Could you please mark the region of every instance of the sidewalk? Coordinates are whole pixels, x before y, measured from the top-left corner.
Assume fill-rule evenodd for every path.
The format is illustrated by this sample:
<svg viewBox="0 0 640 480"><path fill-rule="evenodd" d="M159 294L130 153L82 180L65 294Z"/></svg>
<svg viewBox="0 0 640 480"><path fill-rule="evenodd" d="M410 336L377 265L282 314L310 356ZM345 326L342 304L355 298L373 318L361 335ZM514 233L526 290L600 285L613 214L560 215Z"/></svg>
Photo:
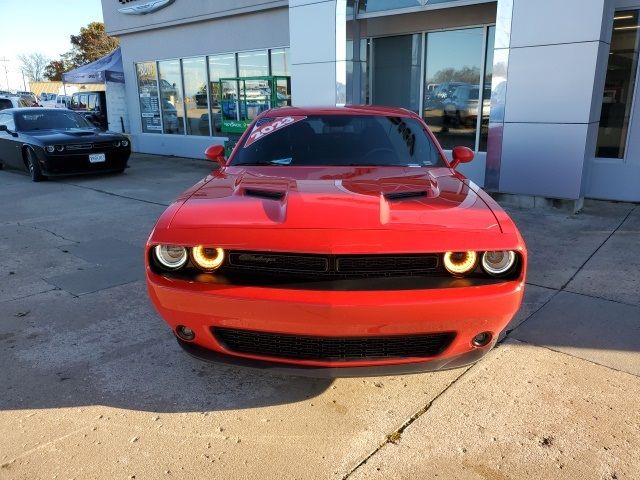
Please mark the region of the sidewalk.
<svg viewBox="0 0 640 480"><path fill-rule="evenodd" d="M34 184L25 176L9 171L0 171L0 253L3 257L0 279L0 379L0 479L76 478L81 479L234 478L261 479L382 478L415 479L637 479L640 466L640 205L587 201L583 212L574 216L562 211L510 210L531 252L525 302L500 346L470 368L410 376L329 380L286 377L198 362L183 353L146 298L140 250L154 222L173 197L211 171L209 162L136 154L124 176L78 177Z"/></svg>

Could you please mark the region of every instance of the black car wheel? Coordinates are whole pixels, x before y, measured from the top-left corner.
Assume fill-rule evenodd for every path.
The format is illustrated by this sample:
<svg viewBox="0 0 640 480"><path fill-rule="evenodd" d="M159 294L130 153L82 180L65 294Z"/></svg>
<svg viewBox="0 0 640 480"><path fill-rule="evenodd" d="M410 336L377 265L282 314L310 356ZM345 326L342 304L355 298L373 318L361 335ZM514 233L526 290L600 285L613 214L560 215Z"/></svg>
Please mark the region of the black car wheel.
<svg viewBox="0 0 640 480"><path fill-rule="evenodd" d="M45 180L46 178L42 173L35 154L29 147L26 151L26 161L29 173L33 182L39 182Z"/></svg>

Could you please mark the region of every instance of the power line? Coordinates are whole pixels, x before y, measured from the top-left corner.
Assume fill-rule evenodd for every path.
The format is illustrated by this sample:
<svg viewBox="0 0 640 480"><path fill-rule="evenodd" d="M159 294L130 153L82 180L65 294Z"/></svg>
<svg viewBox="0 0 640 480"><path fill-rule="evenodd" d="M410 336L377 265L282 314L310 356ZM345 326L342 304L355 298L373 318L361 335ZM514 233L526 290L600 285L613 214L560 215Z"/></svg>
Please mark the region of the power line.
<svg viewBox="0 0 640 480"><path fill-rule="evenodd" d="M2 62L4 67L5 76L6 84L6 89L9 90L10 90L9 86L8 73L7 66L7 62L10 62L10 60L5 57L1 57L3 58L0 58L0 62Z"/></svg>

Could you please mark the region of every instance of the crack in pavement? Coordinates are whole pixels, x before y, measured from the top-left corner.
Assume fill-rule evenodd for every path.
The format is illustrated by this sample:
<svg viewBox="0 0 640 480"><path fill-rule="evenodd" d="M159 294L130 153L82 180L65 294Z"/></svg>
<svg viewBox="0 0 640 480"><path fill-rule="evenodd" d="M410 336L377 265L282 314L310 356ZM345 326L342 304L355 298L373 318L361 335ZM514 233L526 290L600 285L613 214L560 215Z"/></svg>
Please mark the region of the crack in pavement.
<svg viewBox="0 0 640 480"><path fill-rule="evenodd" d="M9 223L8 225L14 224L15 225L22 227L31 228L37 230L44 231L56 237L69 242L76 243L80 243L79 241L70 239L63 236L53 231L46 228L40 226L34 225L25 224L20 222L17 222L13 223Z"/></svg>
<svg viewBox="0 0 640 480"><path fill-rule="evenodd" d="M97 188L60 181L59 183L70 186L82 189L88 190L107 195L125 199L131 200L154 205L168 207L170 203L157 202L149 200L133 197L104 190Z"/></svg>
<svg viewBox="0 0 640 480"><path fill-rule="evenodd" d="M388 435L386 436L385 441L380 444L360 462L343 476L341 480L346 480L361 467L363 466L386 445L390 443L397 443L401 438L402 434L408 427L429 410L434 403L454 385L468 372L477 364L474 364L465 368L464 371L423 407L415 413L398 428Z"/></svg>

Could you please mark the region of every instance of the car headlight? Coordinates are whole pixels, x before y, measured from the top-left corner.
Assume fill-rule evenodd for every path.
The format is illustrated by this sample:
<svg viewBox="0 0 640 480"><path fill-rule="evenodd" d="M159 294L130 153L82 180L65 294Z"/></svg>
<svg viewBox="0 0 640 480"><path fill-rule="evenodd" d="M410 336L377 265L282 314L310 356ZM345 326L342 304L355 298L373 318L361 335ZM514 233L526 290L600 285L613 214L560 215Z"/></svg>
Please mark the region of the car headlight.
<svg viewBox="0 0 640 480"><path fill-rule="evenodd" d="M169 270L176 270L185 265L188 259L187 249L181 246L167 245L158 245L154 247L154 254L157 261L165 268Z"/></svg>
<svg viewBox="0 0 640 480"><path fill-rule="evenodd" d="M46 152L51 153L53 153L55 151L55 147L51 145L49 145L45 147Z"/></svg>
<svg viewBox="0 0 640 480"><path fill-rule="evenodd" d="M467 251L463 252L446 252L444 255L444 266L448 272L455 276L463 276L473 271L477 267L478 256L476 252L472 251Z"/></svg>
<svg viewBox="0 0 640 480"><path fill-rule="evenodd" d="M120 147L121 143L120 141L116 141L113 143L115 147Z"/></svg>
<svg viewBox="0 0 640 480"><path fill-rule="evenodd" d="M129 141L127 140L123 140L120 142L122 147L127 147L129 145Z"/></svg>
<svg viewBox="0 0 640 480"><path fill-rule="evenodd" d="M509 272L516 262L516 255L514 251L487 251L482 256L482 268L489 274L495 276L503 275Z"/></svg>
<svg viewBox="0 0 640 480"><path fill-rule="evenodd" d="M65 147L62 145L55 145L55 151L56 149L59 153L60 152L64 151Z"/></svg>
<svg viewBox="0 0 640 480"><path fill-rule="evenodd" d="M191 257L194 264L203 271L211 272L219 268L222 264L224 260L224 251L222 248L206 247L202 245L191 248Z"/></svg>

